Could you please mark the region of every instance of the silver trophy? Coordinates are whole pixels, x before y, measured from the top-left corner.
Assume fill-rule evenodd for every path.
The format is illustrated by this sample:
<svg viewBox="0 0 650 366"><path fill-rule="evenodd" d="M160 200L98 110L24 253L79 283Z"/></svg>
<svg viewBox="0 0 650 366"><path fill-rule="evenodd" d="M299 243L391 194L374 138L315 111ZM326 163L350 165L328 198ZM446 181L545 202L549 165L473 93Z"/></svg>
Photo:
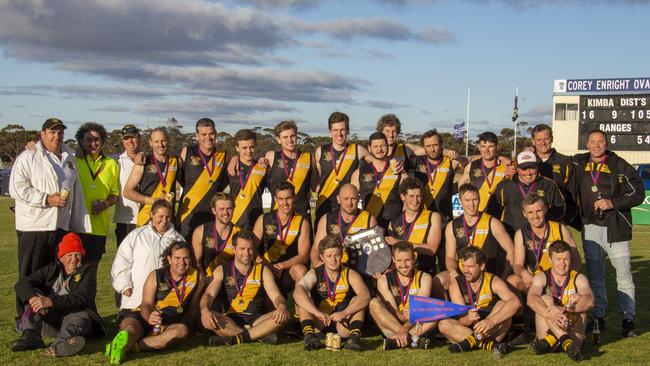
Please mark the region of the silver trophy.
<svg viewBox="0 0 650 366"><path fill-rule="evenodd" d="M343 244L348 253L350 267L361 273L372 276L376 273L382 273L391 265L391 251L384 239L384 231L380 226L375 227L359 231L357 233L347 235Z"/></svg>

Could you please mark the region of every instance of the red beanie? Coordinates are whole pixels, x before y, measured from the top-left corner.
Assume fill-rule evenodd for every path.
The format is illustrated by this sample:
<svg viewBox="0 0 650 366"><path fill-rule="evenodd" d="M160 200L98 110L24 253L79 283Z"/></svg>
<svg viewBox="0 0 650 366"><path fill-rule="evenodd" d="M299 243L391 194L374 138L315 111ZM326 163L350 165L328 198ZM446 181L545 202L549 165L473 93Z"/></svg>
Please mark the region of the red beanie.
<svg viewBox="0 0 650 366"><path fill-rule="evenodd" d="M80 238L76 233L70 232L63 237L59 245L58 252L58 258L60 258L66 254L72 252L80 252L82 256L85 256L85 250L83 246L82 242Z"/></svg>

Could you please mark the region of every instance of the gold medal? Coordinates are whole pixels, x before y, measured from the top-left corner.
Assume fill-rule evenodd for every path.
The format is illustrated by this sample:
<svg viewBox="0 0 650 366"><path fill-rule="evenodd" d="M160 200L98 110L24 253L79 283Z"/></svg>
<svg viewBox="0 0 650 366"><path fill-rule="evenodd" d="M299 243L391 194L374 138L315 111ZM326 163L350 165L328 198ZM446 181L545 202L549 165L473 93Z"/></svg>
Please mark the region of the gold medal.
<svg viewBox="0 0 650 366"><path fill-rule="evenodd" d="M339 182L340 182L338 178L335 178L334 181L337 185Z"/></svg>
<svg viewBox="0 0 650 366"><path fill-rule="evenodd" d="M430 191L430 192L433 196L435 193L435 189L431 188Z"/></svg>
<svg viewBox="0 0 650 366"><path fill-rule="evenodd" d="M245 199L246 195L243 193L242 193L238 196L242 199Z"/></svg>
<svg viewBox="0 0 650 366"><path fill-rule="evenodd" d="M286 248L282 248L280 252L281 255L284 255L286 252Z"/></svg>
<svg viewBox="0 0 650 366"><path fill-rule="evenodd" d="M244 305L244 302L242 298L240 298L239 303L239 305Z"/></svg>
<svg viewBox="0 0 650 366"><path fill-rule="evenodd" d="M165 195L167 194L166 190L162 190L162 194Z"/></svg>
<svg viewBox="0 0 650 366"><path fill-rule="evenodd" d="M209 185L211 185L215 182L211 179L209 179L208 182Z"/></svg>
<svg viewBox="0 0 650 366"><path fill-rule="evenodd" d="M595 193L598 192L598 187L595 185L594 184L591 188L591 191Z"/></svg>
<svg viewBox="0 0 650 366"><path fill-rule="evenodd" d="M177 313L179 314L183 313L183 308L180 306L179 305L176 309Z"/></svg>
<svg viewBox="0 0 650 366"><path fill-rule="evenodd" d="M378 197L381 198L381 194L382 193L378 192L373 193Z"/></svg>

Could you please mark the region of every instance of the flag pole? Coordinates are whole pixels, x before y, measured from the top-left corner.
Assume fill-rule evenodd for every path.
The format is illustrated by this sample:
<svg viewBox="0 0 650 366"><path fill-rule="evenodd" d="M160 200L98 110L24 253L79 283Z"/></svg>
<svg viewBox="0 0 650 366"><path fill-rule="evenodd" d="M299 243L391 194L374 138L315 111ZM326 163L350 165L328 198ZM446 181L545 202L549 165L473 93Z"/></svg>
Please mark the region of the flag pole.
<svg viewBox="0 0 650 366"><path fill-rule="evenodd" d="M468 146L469 142L469 121L470 101L470 88L468 88L467 95L467 103L466 120L466 124L465 128L466 128L465 134L466 143L465 156L469 156Z"/></svg>
<svg viewBox="0 0 650 366"><path fill-rule="evenodd" d="M514 145L512 154L512 158L516 160L517 150L517 133L518 127L517 129L518 124L517 119L518 121L518 86L516 86L515 91L515 98L514 105L513 114L512 118L514 123Z"/></svg>

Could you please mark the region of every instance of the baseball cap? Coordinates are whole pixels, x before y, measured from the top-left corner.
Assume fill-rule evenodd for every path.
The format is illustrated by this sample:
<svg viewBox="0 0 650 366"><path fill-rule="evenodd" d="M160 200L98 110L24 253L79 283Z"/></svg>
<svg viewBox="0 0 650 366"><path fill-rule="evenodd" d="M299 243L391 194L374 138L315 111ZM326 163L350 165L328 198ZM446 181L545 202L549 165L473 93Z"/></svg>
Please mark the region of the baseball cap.
<svg viewBox="0 0 650 366"><path fill-rule="evenodd" d="M57 129L65 129L67 128L60 119L54 118L49 118L43 123L42 127L42 131L44 131L47 129L52 129L50 130Z"/></svg>
<svg viewBox="0 0 650 366"><path fill-rule="evenodd" d="M121 136L122 138L131 137L135 137L139 136L140 131L137 127L132 124L126 124L121 130Z"/></svg>
<svg viewBox="0 0 650 366"><path fill-rule="evenodd" d="M526 168L537 167L537 159L534 153L533 153L529 151L524 151L520 153L519 153L517 157L517 163L518 167L524 169Z"/></svg>

